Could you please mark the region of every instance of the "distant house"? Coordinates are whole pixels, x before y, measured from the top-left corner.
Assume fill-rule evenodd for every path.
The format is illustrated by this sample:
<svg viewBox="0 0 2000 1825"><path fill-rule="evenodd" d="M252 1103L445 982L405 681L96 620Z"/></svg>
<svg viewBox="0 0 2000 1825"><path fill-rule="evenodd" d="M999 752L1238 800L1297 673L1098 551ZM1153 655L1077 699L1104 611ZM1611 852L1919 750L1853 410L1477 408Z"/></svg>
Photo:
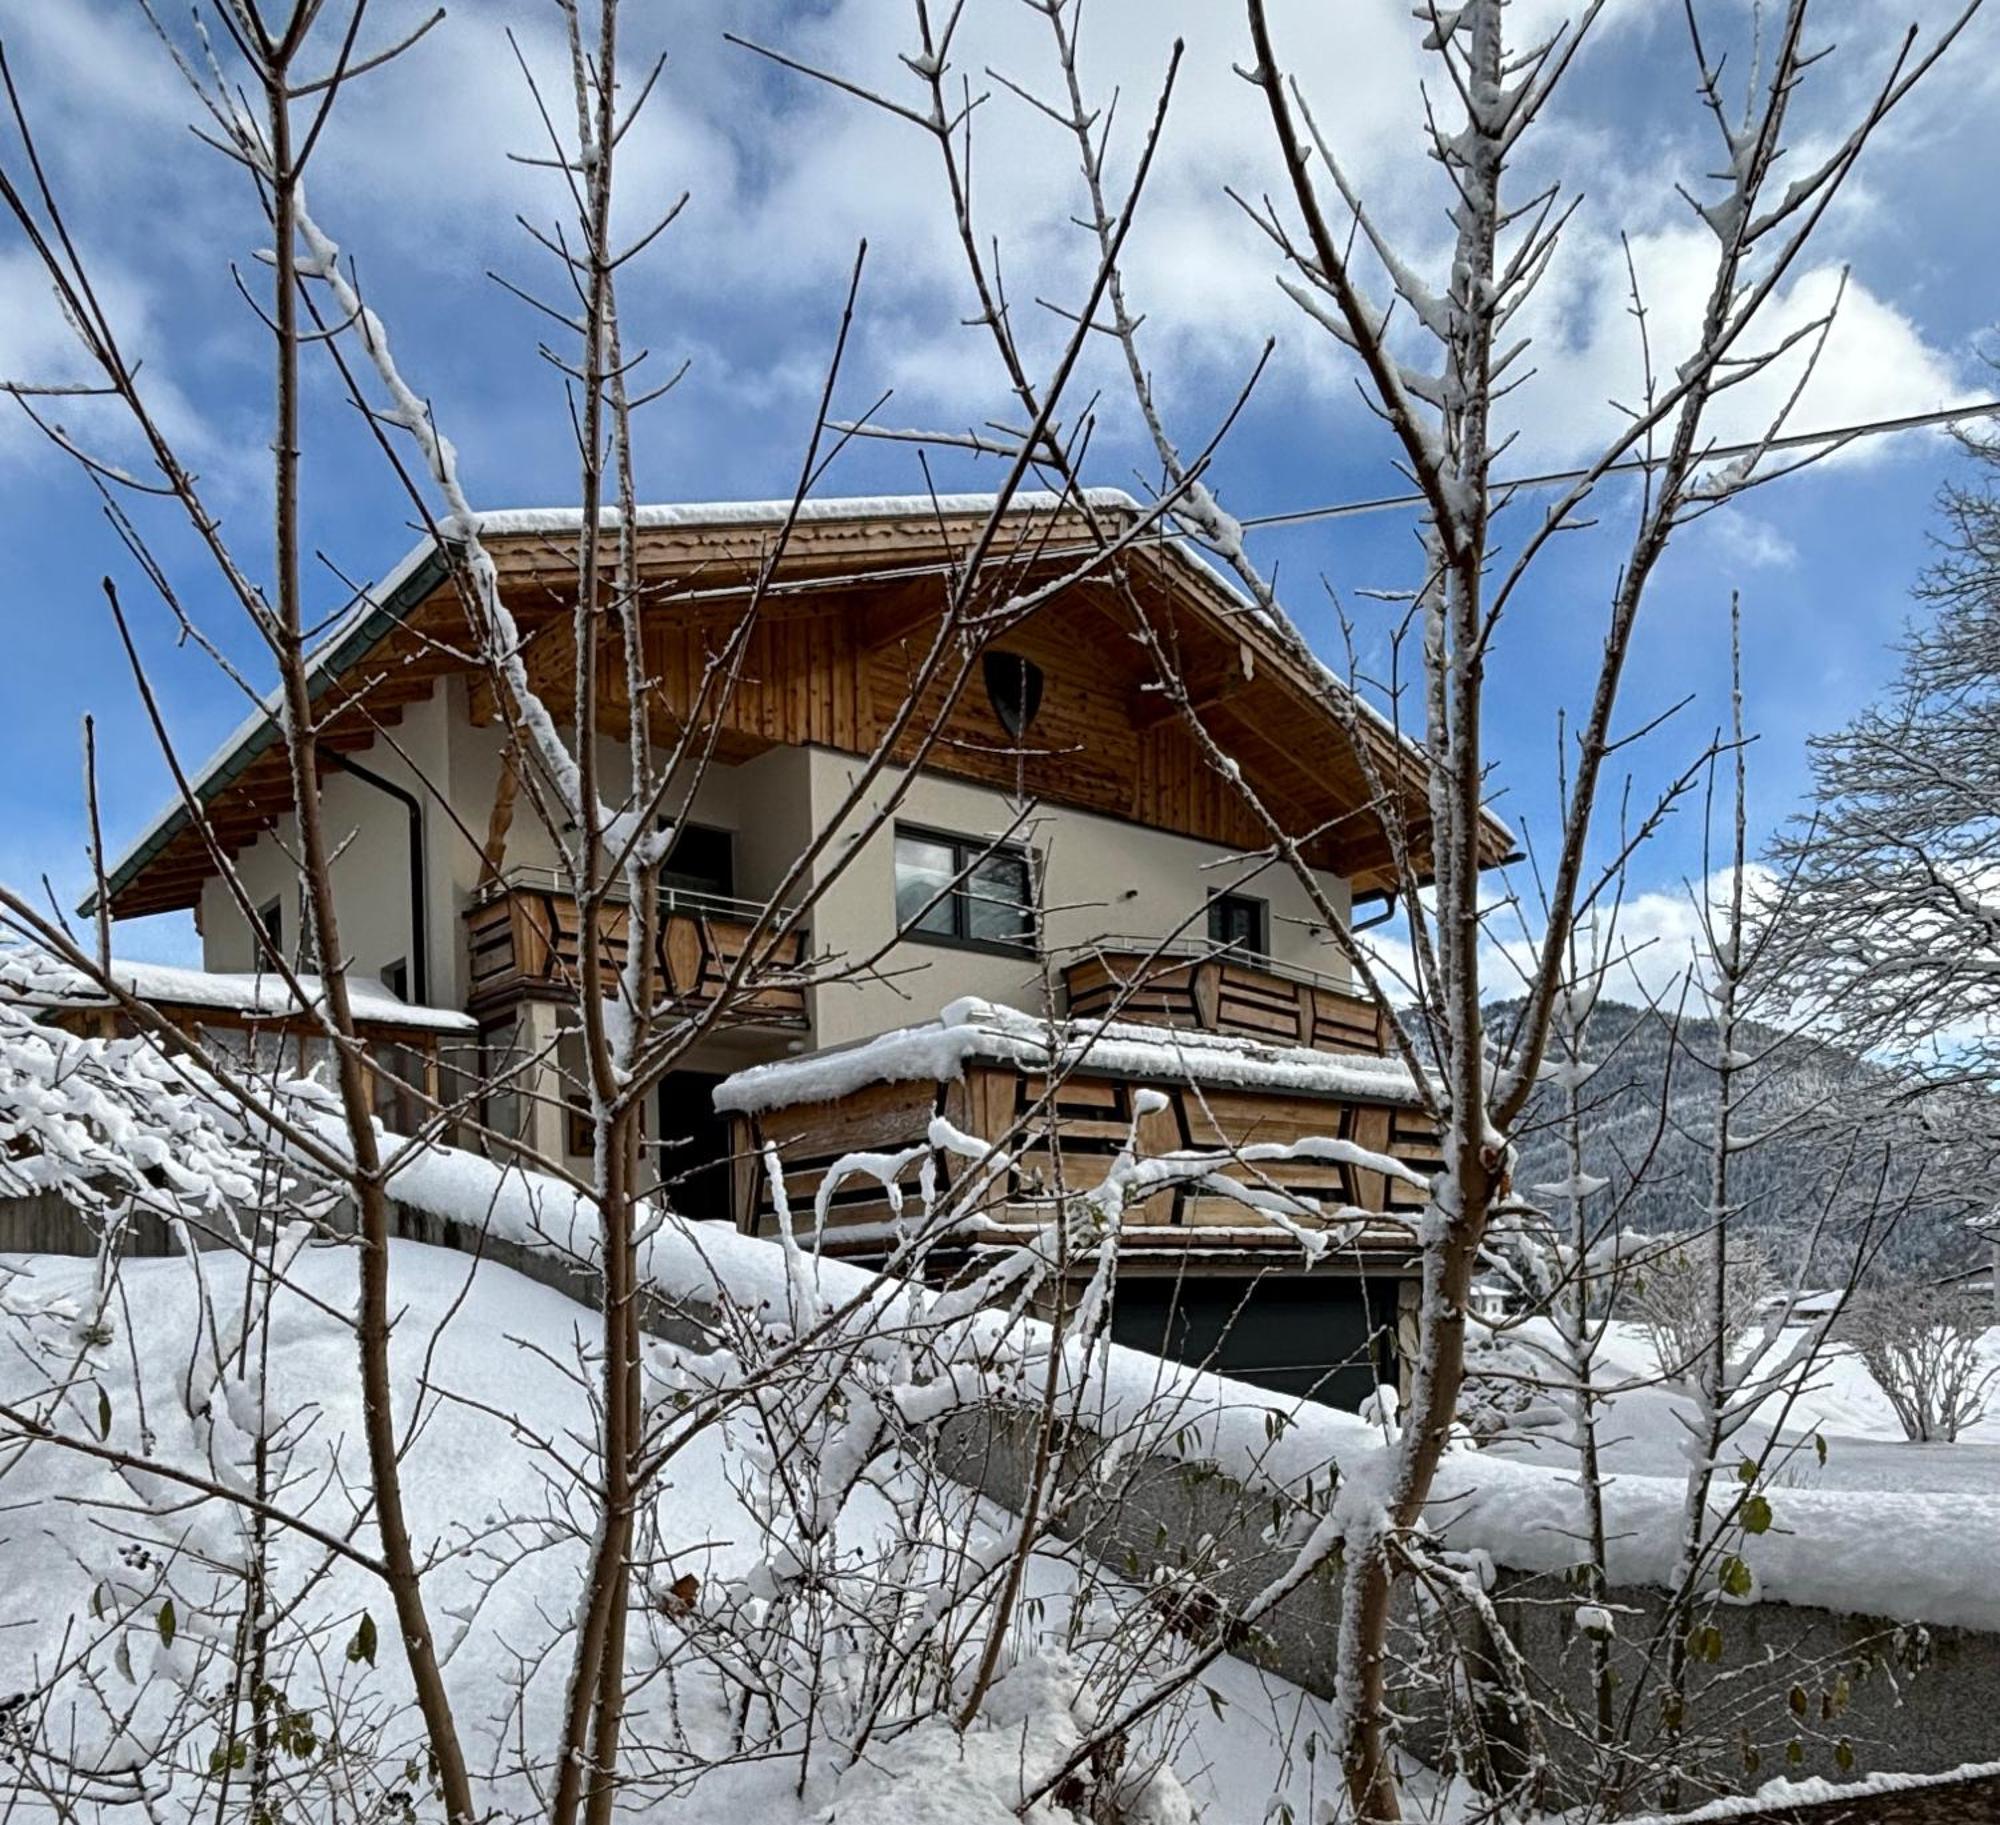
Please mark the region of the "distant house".
<svg viewBox="0 0 2000 1825"><path fill-rule="evenodd" d="M2000 1325L2000 1276L1996 1276L1996 1256L2000 1256L2000 1238L1989 1242L1987 1259L1941 1277L1937 1284L1962 1301L1973 1314L1984 1317L1989 1324Z"/></svg>
<svg viewBox="0 0 2000 1825"><path fill-rule="evenodd" d="M1072 1178L1112 1144L1142 1084L1167 1092L1166 1111L1141 1123L1149 1146L1204 1146L1307 1134L1343 1134L1424 1165L1436 1148L1371 1005L1355 998L1320 912L1286 868L1244 866L1263 833L1160 690L1110 591L1088 580L1058 590L1004 636L927 746L906 730L891 778L915 775L892 821L850 856L834 841L801 881L816 895L803 928L754 956L756 989L661 1088L659 1170L687 1212L756 1229L771 1219L750 1154L776 1140L809 1208L815 1169L868 1134L904 1142L942 1108L969 1133L990 1136L1059 1062L1074 1070L1046 1123L1047 1174L1018 1173L997 1192L985 1245L1042 1216L1058 1158ZM425 540L338 627L315 659L336 902L351 971L382 986L361 1012L385 1045L384 1082L492 1080L481 1122L548 1160L574 1164L588 1143L570 1092L582 1055L563 1013L574 997L580 931L549 835L521 806L523 766L469 635L445 552ZM657 979L674 1005L703 1006L738 961L787 868L840 812L850 781L902 706L912 662L940 621L940 582L991 513L990 499L813 502L804 510L715 723L714 753L668 867ZM1343 917L1392 888L1395 869L1366 776L1386 781L1414 824L1424 815L1421 755L1368 713L1349 721L1252 608L1176 541L1144 540L1121 555L1125 578L1178 651L1200 714L1250 786L1300 831L1326 901ZM1224 1201L1177 1195L1130 1221L1117 1334L1285 1384L1362 1388L1388 1363L1412 1265L1401 1226L1368 1223L1310 1273L1294 1240ZM192 777L211 832L250 894L256 930L225 887L208 841L180 803L165 809L108 875L114 917L192 910L208 973L254 1003L262 943L296 955L301 931L287 762L272 714L259 711ZM710 714L703 682L786 511L780 503L642 509L645 665L666 723ZM490 514L482 523L534 682L560 719L569 713L576 513ZM1016 585L1062 575L1089 529L1074 507L1023 500L1008 525ZM1379 1174L1295 1162L1276 1176L1333 1204L1386 1212L1397 1195ZM599 713L607 778L619 777L631 722L621 665L607 664ZM824 1245L865 1256L881 1210L844 1197ZM810 959L866 956L887 944L878 967L845 981L804 980ZM228 1017L277 1036L301 1024L298 1009L248 1007ZM1055 1053L1019 1043L1023 1015L1054 1015ZM1133 503L1104 493L1091 508L1116 524ZM611 908L605 934L615 956L624 916ZM1497 862L1509 837L1492 824L1487 853Z"/></svg>

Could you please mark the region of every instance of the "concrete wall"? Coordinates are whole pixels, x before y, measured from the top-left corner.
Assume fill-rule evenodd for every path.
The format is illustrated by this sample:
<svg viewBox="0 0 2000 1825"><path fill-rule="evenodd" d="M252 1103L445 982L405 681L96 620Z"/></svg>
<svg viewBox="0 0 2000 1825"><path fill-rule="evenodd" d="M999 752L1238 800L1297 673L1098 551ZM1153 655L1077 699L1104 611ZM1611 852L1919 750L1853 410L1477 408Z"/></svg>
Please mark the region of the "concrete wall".
<svg viewBox="0 0 2000 1825"><path fill-rule="evenodd" d="M1705 1753L1712 1780L1686 1792L1689 1804L1718 1792L1749 1792L1775 1777L1845 1779L1880 1770L1928 1774L2000 1758L2000 1635L1765 1601L1704 1611L1723 1636L1720 1658L1692 1668L1684 1757ZM1075 1440L1071 1477L1077 1500L1056 1530L1139 1582L1163 1571L1194 1580L1181 1610L1192 1630L1216 1625L1290 1566L1296 1545L1272 1536L1273 1500L1211 1467L1162 1457L1121 1461L1101 1476L1097 1440ZM1498 1568L1489 1591L1503 1629L1522 1657L1538 1697L1556 1697L1579 1724L1590 1716L1589 1647L1573 1625L1578 1593L1563 1578ZM1230 1649L1326 1698L1334 1697L1340 1601L1338 1569L1329 1565L1307 1580ZM949 1421L943 1440L952 1472L1004 1506L1018 1510L1029 1484L1031 1429L1022 1413L986 1410ZM1620 1707L1638 1692L1634 1741L1642 1755L1660 1737L1660 1675L1643 1650L1668 1601L1663 1590L1627 1587L1607 1593L1619 1625L1614 1655ZM1590 1797L1591 1746L1581 1730L1550 1729L1533 1745L1516 1734L1514 1748L1546 1754L1557 1784L1553 1799L1575 1804ZM1435 1766L1447 1747L1448 1718L1439 1690L1430 1682L1395 1694L1405 1746ZM1396 1629L1398 1654L1422 1661L1430 1651L1418 1630L1436 1630L1436 1612L1418 1621L1405 1583ZM1473 1657L1485 1652L1485 1640L1459 1615L1453 1630ZM1496 1710L1485 1722L1492 1739L1505 1742L1513 1724Z"/></svg>

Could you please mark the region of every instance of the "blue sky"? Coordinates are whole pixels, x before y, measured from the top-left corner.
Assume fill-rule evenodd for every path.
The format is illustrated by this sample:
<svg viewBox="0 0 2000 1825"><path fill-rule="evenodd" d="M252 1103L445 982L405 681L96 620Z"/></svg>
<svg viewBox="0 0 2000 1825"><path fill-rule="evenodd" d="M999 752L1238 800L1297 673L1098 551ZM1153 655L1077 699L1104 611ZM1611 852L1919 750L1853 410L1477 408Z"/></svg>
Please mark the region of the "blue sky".
<svg viewBox="0 0 2000 1825"><path fill-rule="evenodd" d="M910 130L726 45L729 28L894 90L914 37L903 0L627 6L634 70L657 48L672 58L654 105L624 146L630 224L687 189L689 208L626 287L628 337L689 377L642 425L643 493L658 500L767 496L789 488L857 239L872 243L860 326L840 400L851 411L893 387L887 422L962 426L1006 411L989 345L972 329L935 163ZM551 180L505 155L539 149L533 109L504 32L560 95L554 9L538 0L463 0L413 54L348 98L310 178L313 211L352 255L405 365L459 446L474 503L508 507L574 498L573 458L558 384L535 350L545 326L485 275L541 286L550 275L513 218L551 219ZM1269 334L1279 350L1213 475L1225 503L1244 516L1396 491L1390 443L1358 403L1347 359L1277 292L1270 253L1224 192L1274 192L1282 181L1257 99L1229 66L1249 56L1239 9L1223 0L1093 0L1084 17L1086 79L1121 96L1123 162L1178 30L1188 57L1129 274L1160 396L1184 444L1203 442ZM256 286L260 223L245 183L187 131L193 106L129 0L0 0L0 31L79 241L145 365L147 384L247 559L266 553L269 391L262 331L233 289L231 262ZM1648 606L1629 680L1627 727L1691 691L1698 701L1634 758L1637 794L1681 765L1725 711L1727 593L1743 590L1757 825L1767 830L1797 803L1807 734L1837 724L1880 686L1932 528L1930 499L1962 463L1946 438L1919 433L1837 460L1697 526L1670 557ZM11 634L0 679L0 875L73 898L84 880L78 722L97 713L107 834L113 850L151 818L169 788L101 601L100 574L121 578L181 751L196 761L245 713L241 695L174 632L105 528L92 489L23 422L0 422L0 608ZM1696 109L1679 5L1611 0L1519 182L1561 181L1584 199L1533 320L1535 376L1510 407L1521 467L1582 457L1637 386L1620 233L1638 259L1657 345L1670 351L1703 281L1709 246L1672 190L1715 167L1714 133ZM1778 305L1781 327L1808 316L1848 268L1847 308L1797 420L1807 426L1915 410L2000 389L1986 365L2000 266L1992 209L2000 147L1987 129L2000 82L2000 8L1992 8L1889 127ZM1413 258L1435 260L1446 232L1435 170L1421 154L1416 29L1399 0L1290 1L1273 23L1344 163ZM1054 344L1031 299L1075 297L1085 271L1069 147L982 72L1048 85L1045 27L1019 0L970 0L959 63L995 99L979 114L978 205L1033 343ZM1502 633L1491 675L1494 779L1510 822L1547 828L1557 712L1587 690L1629 500L1606 494L1603 529L1562 544ZM307 500L317 599L328 611L409 545L408 514L327 369L314 371L308 407ZM1412 520L1392 514L1274 533L1252 544L1312 637L1334 654L1334 591L1378 661L1391 615L1366 593L1408 586L1416 565ZM1903 25L1941 23L1938 0L1848 0L1816 9L1814 38L1838 45L1800 105L1801 165L1854 108ZM41 380L73 371L62 325L16 235L0 228L0 375ZM208 632L255 671L256 655L169 515L139 512ZM870 443L845 455L823 492L913 491L923 484L909 449ZM1129 411L1106 366L1094 479L1130 485L1144 470ZM1642 857L1635 884L1669 906L1701 861L1698 829L1684 818ZM124 927L121 952L191 958L184 919ZM1715 0L1703 17L1742 64L1746 8ZM430 6L375 0L370 32L394 37ZM72 422L114 458L127 448L118 427L83 408ZM1563 15L1549 0L1516 0L1517 37ZM991 472L944 460L945 483L979 487Z"/></svg>

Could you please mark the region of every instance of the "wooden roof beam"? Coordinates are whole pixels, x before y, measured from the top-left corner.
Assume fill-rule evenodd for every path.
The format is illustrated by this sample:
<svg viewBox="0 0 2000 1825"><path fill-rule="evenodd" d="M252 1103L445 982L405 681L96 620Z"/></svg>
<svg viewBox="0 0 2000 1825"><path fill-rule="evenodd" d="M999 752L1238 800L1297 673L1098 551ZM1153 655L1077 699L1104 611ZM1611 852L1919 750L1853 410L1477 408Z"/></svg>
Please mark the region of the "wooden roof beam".
<svg viewBox="0 0 2000 1825"><path fill-rule="evenodd" d="M1256 656L1249 643L1239 641L1220 674L1212 674L1188 689L1188 704L1198 716L1221 706L1250 688L1258 678ZM1129 712L1134 727L1143 733L1182 714L1182 705L1164 689L1140 689Z"/></svg>

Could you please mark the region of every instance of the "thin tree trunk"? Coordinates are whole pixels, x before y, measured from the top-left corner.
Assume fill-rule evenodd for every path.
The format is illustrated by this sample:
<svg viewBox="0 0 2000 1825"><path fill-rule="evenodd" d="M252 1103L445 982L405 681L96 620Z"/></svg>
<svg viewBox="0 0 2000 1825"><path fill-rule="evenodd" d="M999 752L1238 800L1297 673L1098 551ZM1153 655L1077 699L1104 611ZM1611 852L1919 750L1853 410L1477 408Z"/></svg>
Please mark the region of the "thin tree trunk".
<svg viewBox="0 0 2000 1825"><path fill-rule="evenodd" d="M1698 1579L1709 1550L1708 1506L1716 1465L1729 1424L1729 1232L1732 1215L1733 1118L1737 1094L1739 999L1744 963L1744 905L1747 856L1746 772L1740 667L1740 611L1734 595L1731 604L1733 803L1730 897L1724 938L1707 946L1715 976L1716 1071L1715 1112L1709 1164L1709 1333L1695 1383L1700 1428L1686 1481L1667 1648L1665 1733L1669 1744L1678 1746L1686 1726L1689 1635ZM1670 1756L1662 1798L1670 1806L1678 1804L1683 1790L1678 1756Z"/></svg>
<svg viewBox="0 0 2000 1825"><path fill-rule="evenodd" d="M388 1250L391 1213L374 1126L370 1085L356 1045L321 808L314 720L304 644L300 566L299 337L296 204L299 177L294 167L288 104L289 61L311 15L303 8L265 66L265 97L270 129L277 379L275 455L275 536L278 636L284 721L299 830L301 878L311 936L325 988L326 1016L338 1039L333 1049L337 1083L353 1156L353 1185L359 1220L357 1341L363 1404L363 1428L385 1575L447 1817L456 1823L474 1818L469 1779L426 1608L405 1510L393 1402Z"/></svg>

